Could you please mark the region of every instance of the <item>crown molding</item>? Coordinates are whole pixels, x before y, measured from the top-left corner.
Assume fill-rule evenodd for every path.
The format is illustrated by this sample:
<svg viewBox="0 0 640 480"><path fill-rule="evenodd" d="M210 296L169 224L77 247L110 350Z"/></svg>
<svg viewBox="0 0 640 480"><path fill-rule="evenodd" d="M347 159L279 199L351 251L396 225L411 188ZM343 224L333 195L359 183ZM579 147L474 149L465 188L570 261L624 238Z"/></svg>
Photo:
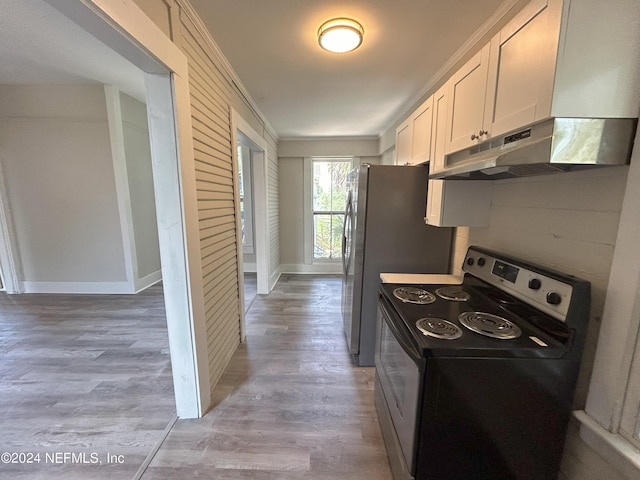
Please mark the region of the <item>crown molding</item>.
<svg viewBox="0 0 640 480"><path fill-rule="evenodd" d="M241 97L262 123L267 132L277 141L279 138L278 134L266 117L260 110L248 91L216 42L208 29L194 8L188 0L174 0L181 10L189 19L194 25L206 43L213 57L219 64L218 66L229 84Z"/></svg>
<svg viewBox="0 0 640 480"><path fill-rule="evenodd" d="M434 75L426 85L422 88L401 107L401 113L394 116L384 129L378 136L381 137L392 128L406 118L409 110L420 102L426 100L426 96L434 91L443 81L447 79L447 74L461 61L470 53L476 49L480 40L490 33L503 18L518 4L523 0L505 0L498 8L461 46L439 70Z"/></svg>

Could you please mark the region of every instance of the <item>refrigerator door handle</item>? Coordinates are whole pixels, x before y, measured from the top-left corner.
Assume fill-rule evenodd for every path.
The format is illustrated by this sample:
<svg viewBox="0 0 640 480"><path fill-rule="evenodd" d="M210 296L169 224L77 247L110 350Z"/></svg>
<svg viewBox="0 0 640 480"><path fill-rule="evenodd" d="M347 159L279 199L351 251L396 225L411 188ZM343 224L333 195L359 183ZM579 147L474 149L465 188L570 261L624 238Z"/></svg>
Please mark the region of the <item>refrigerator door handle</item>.
<svg viewBox="0 0 640 480"><path fill-rule="evenodd" d="M352 196L350 190L347 199L347 203L345 211L345 215L343 224L342 243L342 253L343 271L344 275L348 275L348 269L350 261L347 257L347 223L351 222L352 206Z"/></svg>

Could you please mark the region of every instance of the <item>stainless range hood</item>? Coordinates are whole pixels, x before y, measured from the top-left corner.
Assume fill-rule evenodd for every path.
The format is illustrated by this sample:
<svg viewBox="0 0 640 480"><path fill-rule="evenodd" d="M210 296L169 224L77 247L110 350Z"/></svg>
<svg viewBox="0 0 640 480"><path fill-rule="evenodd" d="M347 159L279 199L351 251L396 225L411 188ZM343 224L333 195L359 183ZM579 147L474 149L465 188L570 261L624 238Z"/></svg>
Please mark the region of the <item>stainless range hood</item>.
<svg viewBox="0 0 640 480"><path fill-rule="evenodd" d="M431 179L488 180L538 175L603 166L625 165L629 163L637 122L636 118L611 119L553 118L517 132L491 140L445 157L445 168L430 175Z"/></svg>

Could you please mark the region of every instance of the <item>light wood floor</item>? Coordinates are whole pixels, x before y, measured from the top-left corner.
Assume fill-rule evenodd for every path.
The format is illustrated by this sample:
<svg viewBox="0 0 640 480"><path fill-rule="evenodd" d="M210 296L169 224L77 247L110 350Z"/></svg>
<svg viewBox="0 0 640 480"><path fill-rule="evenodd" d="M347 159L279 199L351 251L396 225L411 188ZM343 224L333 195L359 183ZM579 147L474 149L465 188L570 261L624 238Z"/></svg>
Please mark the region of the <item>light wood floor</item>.
<svg viewBox="0 0 640 480"><path fill-rule="evenodd" d="M256 298L257 292L257 277L256 273L244 273L244 297L245 313L247 312Z"/></svg>
<svg viewBox="0 0 640 480"><path fill-rule="evenodd" d="M213 409L201 420L178 420L143 476L143 480L187 478L219 479L310 480L390 480L391 476L373 404L373 368L353 367L347 352L340 311L341 279L335 276L300 276L282 276L273 292L267 296L258 295L247 315L247 340L236 352L216 391Z"/></svg>
<svg viewBox="0 0 640 480"><path fill-rule="evenodd" d="M391 476L373 405L373 368L354 367L347 353L340 312L340 278L333 276L283 276L270 296L256 296L247 313L247 342L239 347L215 391L213 407L203 419L173 421L174 409L160 288L155 288L138 297L75 297L59 304L46 296L0 297L0 452L98 452L101 462L107 453L124 455L124 464L82 465L12 465L0 464L0 479L162 479L369 480L391 480Z"/></svg>
<svg viewBox="0 0 640 480"><path fill-rule="evenodd" d="M166 426L175 419L175 411L162 287L155 286L138 295L0 295L0 455L5 452L14 453L15 463L5 463L6 457L0 458L0 479L83 479L132 479L150 452L163 439ZM40 458L21 456L17 453L38 454ZM107 453L120 463L107 463Z"/></svg>

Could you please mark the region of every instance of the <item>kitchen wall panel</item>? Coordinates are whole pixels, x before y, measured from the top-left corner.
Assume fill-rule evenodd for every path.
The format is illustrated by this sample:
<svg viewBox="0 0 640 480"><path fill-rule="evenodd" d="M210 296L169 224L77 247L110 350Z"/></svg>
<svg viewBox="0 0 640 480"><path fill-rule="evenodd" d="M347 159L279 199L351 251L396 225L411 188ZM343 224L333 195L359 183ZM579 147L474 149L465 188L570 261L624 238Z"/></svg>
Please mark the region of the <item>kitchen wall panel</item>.
<svg viewBox="0 0 640 480"><path fill-rule="evenodd" d="M613 167L604 169L498 181L494 182L489 228L470 228L468 242L511 254L589 280L592 287L592 301L590 325L583 363L576 394L575 409L582 409L586 398L615 245L628 167ZM620 477L606 461L582 442L574 426L569 433L563 464L564 480L616 480Z"/></svg>

